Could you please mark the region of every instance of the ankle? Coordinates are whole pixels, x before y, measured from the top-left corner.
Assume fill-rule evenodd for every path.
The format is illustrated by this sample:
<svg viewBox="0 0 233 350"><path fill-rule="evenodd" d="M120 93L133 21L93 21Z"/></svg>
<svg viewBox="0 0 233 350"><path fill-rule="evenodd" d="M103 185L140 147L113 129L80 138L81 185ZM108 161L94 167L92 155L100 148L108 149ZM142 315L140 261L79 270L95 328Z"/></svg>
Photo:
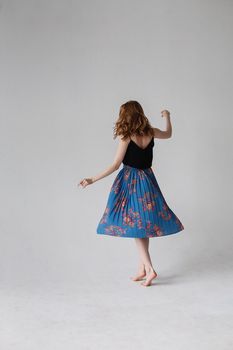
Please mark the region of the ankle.
<svg viewBox="0 0 233 350"><path fill-rule="evenodd" d="M145 272L146 271L144 263L143 265L142 263L139 267L139 271L141 272Z"/></svg>
<svg viewBox="0 0 233 350"><path fill-rule="evenodd" d="M152 272L155 272L152 266L150 264L149 266L145 266L146 273L148 274Z"/></svg>

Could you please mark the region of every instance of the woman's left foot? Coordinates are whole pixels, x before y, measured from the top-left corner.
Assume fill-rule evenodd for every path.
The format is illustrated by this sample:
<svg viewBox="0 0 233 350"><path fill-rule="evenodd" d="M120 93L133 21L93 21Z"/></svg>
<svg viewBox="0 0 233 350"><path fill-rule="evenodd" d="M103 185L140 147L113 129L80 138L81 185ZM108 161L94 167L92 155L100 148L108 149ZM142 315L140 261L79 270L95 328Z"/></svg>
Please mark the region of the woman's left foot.
<svg viewBox="0 0 233 350"><path fill-rule="evenodd" d="M139 272L136 276L132 277L131 278L132 281L139 281L143 280L146 276L146 271L142 272Z"/></svg>
<svg viewBox="0 0 233 350"><path fill-rule="evenodd" d="M141 285L146 286L150 286L153 279L155 279L157 277L157 273L153 270L152 270L148 272L147 276L146 281L141 283Z"/></svg>

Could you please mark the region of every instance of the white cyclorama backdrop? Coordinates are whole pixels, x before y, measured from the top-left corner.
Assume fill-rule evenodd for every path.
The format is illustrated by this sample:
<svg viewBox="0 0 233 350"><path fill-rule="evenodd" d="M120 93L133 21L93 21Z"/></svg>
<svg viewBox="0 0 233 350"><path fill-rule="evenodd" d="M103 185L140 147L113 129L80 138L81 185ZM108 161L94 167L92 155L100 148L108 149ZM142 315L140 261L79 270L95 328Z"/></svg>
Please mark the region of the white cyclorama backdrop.
<svg viewBox="0 0 233 350"><path fill-rule="evenodd" d="M166 108L171 112L173 135L169 140L155 140L153 170L168 204L184 225L185 230L175 235L151 239L151 255L159 272L172 269L180 274L195 272L208 274L212 270L228 268L232 251L232 121L232 70L233 52L232 1L111 1L41 1L1 1L0 16L1 64L0 68L1 100L1 155L0 266L2 284L40 283L59 280L73 281L88 276L90 281L95 271L100 275L120 271L127 275L136 269L139 260L134 239L96 235L96 228L105 208L110 188L117 172L83 189L75 186L82 178L97 175L112 163L118 143L113 138L113 126L118 116L120 105L130 99L139 100L152 125L164 129L165 123L159 113Z"/></svg>

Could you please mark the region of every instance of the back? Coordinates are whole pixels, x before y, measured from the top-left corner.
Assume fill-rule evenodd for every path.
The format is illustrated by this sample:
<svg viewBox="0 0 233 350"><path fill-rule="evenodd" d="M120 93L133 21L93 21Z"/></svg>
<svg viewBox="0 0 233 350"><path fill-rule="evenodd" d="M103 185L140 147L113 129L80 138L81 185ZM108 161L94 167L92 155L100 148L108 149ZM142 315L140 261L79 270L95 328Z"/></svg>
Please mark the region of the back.
<svg viewBox="0 0 233 350"><path fill-rule="evenodd" d="M152 165L153 157L154 137L152 137L150 142L149 143L145 148L141 148L136 142L131 139L128 145L128 147L122 162L123 162L124 165L128 165L135 168L143 169L150 168Z"/></svg>

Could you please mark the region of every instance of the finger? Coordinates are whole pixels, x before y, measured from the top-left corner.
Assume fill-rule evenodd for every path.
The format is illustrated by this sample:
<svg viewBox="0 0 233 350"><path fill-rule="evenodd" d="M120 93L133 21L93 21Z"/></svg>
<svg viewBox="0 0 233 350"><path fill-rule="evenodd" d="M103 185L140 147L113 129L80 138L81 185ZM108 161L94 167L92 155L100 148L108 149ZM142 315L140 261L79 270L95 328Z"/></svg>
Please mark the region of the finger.
<svg viewBox="0 0 233 350"><path fill-rule="evenodd" d="M85 179L82 179L79 183L80 186L81 184L82 188L85 184Z"/></svg>

